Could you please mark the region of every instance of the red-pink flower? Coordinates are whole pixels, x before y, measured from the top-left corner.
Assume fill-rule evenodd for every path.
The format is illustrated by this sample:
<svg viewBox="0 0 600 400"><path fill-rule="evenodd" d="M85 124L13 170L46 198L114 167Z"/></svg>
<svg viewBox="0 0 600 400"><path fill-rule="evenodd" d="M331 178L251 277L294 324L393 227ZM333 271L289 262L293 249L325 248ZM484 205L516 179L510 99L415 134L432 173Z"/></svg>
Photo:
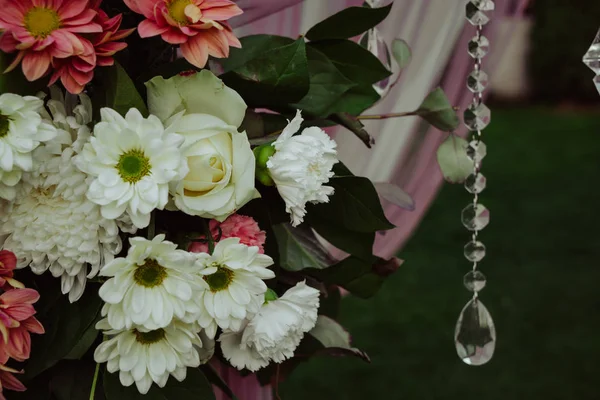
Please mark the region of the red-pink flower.
<svg viewBox="0 0 600 400"><path fill-rule="evenodd" d="M186 60L200 69L206 65L209 55L219 58L226 58L229 54L229 47L241 47L239 40L235 37L229 25L225 21L243 12L236 4L229 0L123 0L132 11L143 15L147 18L139 24L138 31L142 38L159 35L168 43L179 45Z"/></svg>
<svg viewBox="0 0 600 400"><path fill-rule="evenodd" d="M209 226L213 240L216 241L232 237L240 238L240 243L250 246L255 246L259 247L259 253L264 254L264 245L266 238L265 232L260 229L256 221L250 217L237 214L233 214L221 223L215 220L210 221ZM202 252L208 252L208 247L207 243L201 242L194 242L189 246L188 251L197 253ZM203 236L198 239L206 239Z"/></svg>
<svg viewBox="0 0 600 400"><path fill-rule="evenodd" d="M90 7L90 0L0 0L0 30L4 31L0 39L0 50L9 53L18 51L16 58L6 71L12 70L22 61L23 73L30 82L40 78L48 72L53 58L66 58L74 55L85 54L93 50L91 43L81 35L103 31L101 25L93 21L98 13Z"/></svg>
<svg viewBox="0 0 600 400"><path fill-rule="evenodd" d="M23 284L13 278L14 270L16 267L17 259L15 255L11 252L7 250L2 250L0 253L0 288L7 289L11 287L16 288L24 288Z"/></svg>
<svg viewBox="0 0 600 400"><path fill-rule="evenodd" d="M102 0L93 0L91 7L97 13L94 22L102 27L101 32L90 35L89 40L91 45L86 47L84 53L65 58L54 58L52 61L54 72L50 80L50 84L54 83L59 79L70 93L77 94L81 93L86 85L94 78L94 70L96 66L110 66L114 64L114 54L128 46L125 42L117 42L131 34L136 29L119 30L122 19L121 13L110 19L107 14L99 8Z"/></svg>
<svg viewBox="0 0 600 400"><path fill-rule="evenodd" d="M23 372L8 367L4 365L0 364L0 400L7 400L3 393L3 390L6 389L14 391L19 391L21 392L26 390L26 388L13 374Z"/></svg>
<svg viewBox="0 0 600 400"><path fill-rule="evenodd" d="M44 328L34 316L36 312L33 305L39 298L38 292L33 289L13 289L5 292L0 296L0 331L2 335L2 340L0 340L0 363L6 363L9 357L19 361L23 361L29 358L31 346L30 332L40 334L44 333Z"/></svg>

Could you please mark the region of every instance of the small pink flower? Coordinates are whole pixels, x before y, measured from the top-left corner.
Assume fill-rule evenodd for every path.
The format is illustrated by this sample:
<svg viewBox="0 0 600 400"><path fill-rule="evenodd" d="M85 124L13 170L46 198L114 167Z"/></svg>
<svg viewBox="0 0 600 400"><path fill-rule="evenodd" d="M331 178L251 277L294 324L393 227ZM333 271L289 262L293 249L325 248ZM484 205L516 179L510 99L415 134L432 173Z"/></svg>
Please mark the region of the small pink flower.
<svg viewBox="0 0 600 400"><path fill-rule="evenodd" d="M22 283L14 279L13 278L14 272L13 272L16 267L17 258L13 253L7 250L2 250L0 253L0 288L6 289L13 288L22 288L24 287Z"/></svg>
<svg viewBox="0 0 600 400"><path fill-rule="evenodd" d="M90 51L91 43L83 38L82 34L88 34L102 31L102 27L94 21L98 11L90 8L90 0L0 0L0 28L3 32L0 38L0 50L9 53L18 52L14 62L7 68L8 72L22 62L23 73L30 82L36 80L48 73L53 58L65 58L75 55L84 54Z"/></svg>
<svg viewBox="0 0 600 400"><path fill-rule="evenodd" d="M209 55L219 58L226 58L229 54L229 47L241 47L239 40L235 37L229 25L225 21L243 12L235 3L229 0L123 0L132 11L143 15L147 18L139 24L138 31L142 38L160 35L165 42L180 46L182 53L186 60L197 67L202 68L206 65Z"/></svg>
<svg viewBox="0 0 600 400"><path fill-rule="evenodd" d="M94 22L101 26L102 30L89 36L89 41L90 45L86 45L83 53L66 58L55 58L51 61L54 72L50 80L50 85L54 83L59 79L70 93L77 94L81 93L86 85L93 79L95 66L110 66L114 64L114 59L113 57L115 53L126 48L128 44L118 41L125 38L135 31L135 28L126 30L119 30L121 24L122 18L121 14L111 18L103 11L99 8L102 0L94 0L91 5L95 12L97 13Z"/></svg>
<svg viewBox="0 0 600 400"><path fill-rule="evenodd" d="M26 388L13 374L23 372L8 367L0 363L0 400L7 400L3 393L4 389L21 392L26 390Z"/></svg>
<svg viewBox="0 0 600 400"><path fill-rule="evenodd" d="M259 253L264 255L264 244L266 240L266 233L260 229L256 221L250 217L237 214L233 214L221 223L215 220L210 221L209 226L212 236L215 241L233 237L239 238L241 243L250 246L255 246L259 247ZM202 252L208 252L208 244L201 242L194 242L189 246L188 251L197 253ZM204 235L198 239L205 239Z"/></svg>
<svg viewBox="0 0 600 400"><path fill-rule="evenodd" d="M2 340L0 340L0 363L6 363L9 357L19 361L23 361L29 358L31 346L30 332L40 334L44 333L44 328L34 316L36 312L33 305L39 298L39 293L33 289L11 289L0 295L0 332L2 335Z"/></svg>

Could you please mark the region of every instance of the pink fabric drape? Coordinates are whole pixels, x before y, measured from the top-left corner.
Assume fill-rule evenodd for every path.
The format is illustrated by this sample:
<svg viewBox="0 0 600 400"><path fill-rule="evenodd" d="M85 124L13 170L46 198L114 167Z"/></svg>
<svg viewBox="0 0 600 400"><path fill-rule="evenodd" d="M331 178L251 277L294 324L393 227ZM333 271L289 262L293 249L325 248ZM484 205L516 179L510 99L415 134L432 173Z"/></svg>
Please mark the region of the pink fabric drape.
<svg viewBox="0 0 600 400"><path fill-rule="evenodd" d="M392 205L386 207L386 213L390 220L399 227L377 237L375 248L377 254L384 257L392 257L411 235L433 200L443 181L435 156L437 148L446 135L430 127L426 132L413 132L411 137L412 145L407 147L396 168L391 181L402 187L413 196L417 208L413 211L406 211ZM251 25L242 27L244 34L268 33L295 37L301 33L302 3L297 0L239 0L238 3L243 9L246 5L248 14L232 24L237 27L253 21ZM449 97L451 103L464 109L471 100L472 95L465 86L466 78L471 71L473 62L466 52L468 41L474 36L474 28L466 23L457 43L447 43L454 48L448 67L437 82L433 82L432 87L441 86ZM253 374L242 378L236 370L215 362L214 366L240 400L273 400L272 391L270 387L261 387ZM496 9L492 22L485 27L485 35L490 39L492 46L497 45L494 41L498 24L503 17L514 17L522 14L529 0L496 0ZM349 6L361 5L364 0L329 0L323 4L331 13ZM418 13L425 13L435 0L396 0L395 3L408 3L412 7L419 7ZM218 389L215 389L217 400L226 400L228 397ZM489 73L493 73L493 65L488 65L484 62L484 69ZM464 136L467 132L462 126L457 133ZM427 25L417 24L415 29L427 29ZM400 26L405 21L397 20L396 24Z"/></svg>

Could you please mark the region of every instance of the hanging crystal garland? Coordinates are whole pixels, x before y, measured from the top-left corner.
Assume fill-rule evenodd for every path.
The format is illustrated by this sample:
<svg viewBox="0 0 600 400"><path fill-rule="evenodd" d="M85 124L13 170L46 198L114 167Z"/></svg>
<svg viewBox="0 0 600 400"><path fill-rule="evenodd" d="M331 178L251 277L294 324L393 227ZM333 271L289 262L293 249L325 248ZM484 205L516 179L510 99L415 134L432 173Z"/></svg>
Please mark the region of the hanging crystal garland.
<svg viewBox="0 0 600 400"><path fill-rule="evenodd" d="M487 363L492 357L495 349L496 337L495 327L491 316L479 298L479 292L486 286L486 277L477 268L480 261L484 258L486 250L485 245L478 240L479 231L488 225L490 218L488 209L479 202L479 194L485 189L486 179L480 171L481 162L486 155L486 145L481 141L482 131L490 122L491 111L483 102L483 93L488 83L488 76L482 69L482 61L489 49L489 41L482 33L484 25L489 22L489 17L486 13L495 9L493 0L470 0L466 6L466 16L468 21L476 27L476 34L468 43L468 53L475 60L473 72L467 77L467 86L474 95L472 104L464 111L464 123L471 132L472 138L467 147L467 154L474 164L474 171L465 181L465 189L473 195L473 202L462 211L462 223L472 234L471 241L464 247L464 256L472 263L472 269L464 277L464 286L473 293L473 297L462 310L457 322L455 332L455 343L458 356L467 364L476 366Z"/></svg>
<svg viewBox="0 0 600 400"><path fill-rule="evenodd" d="M599 93L600 93L600 30L599 30L592 44L589 49L584 56L583 59L584 64L588 66L596 75L593 80L594 83Z"/></svg>
<svg viewBox="0 0 600 400"><path fill-rule="evenodd" d="M360 45L368 49L388 70L392 71L392 57L388 45L383 38L378 28L374 27L366 32L360 37L359 42ZM388 92L393 83L391 76L373 85L374 90L383 98ZM365 4L372 8L377 8L382 7L388 4L390 0L366 0Z"/></svg>

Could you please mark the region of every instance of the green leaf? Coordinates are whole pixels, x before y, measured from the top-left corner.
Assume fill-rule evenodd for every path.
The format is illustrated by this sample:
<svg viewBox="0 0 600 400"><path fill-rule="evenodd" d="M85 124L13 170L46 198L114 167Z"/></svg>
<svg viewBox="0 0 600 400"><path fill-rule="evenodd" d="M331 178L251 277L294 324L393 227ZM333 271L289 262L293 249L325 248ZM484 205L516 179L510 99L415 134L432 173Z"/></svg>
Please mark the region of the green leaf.
<svg viewBox="0 0 600 400"><path fill-rule="evenodd" d="M50 383L50 388L53 394L59 400L89 400L95 368L95 363L91 362L71 362L61 362L57 367L52 370L53 374Z"/></svg>
<svg viewBox="0 0 600 400"><path fill-rule="evenodd" d="M412 211L415 209L415 204L413 198L399 186L391 183L374 183L375 188L380 197L393 204L404 209Z"/></svg>
<svg viewBox="0 0 600 400"><path fill-rule="evenodd" d="M265 135L271 134L283 130L288 124L286 117L280 114L258 113L248 108L240 129L242 131L246 131L249 139L251 140L259 138L271 141L275 140L277 137L265 137Z"/></svg>
<svg viewBox="0 0 600 400"><path fill-rule="evenodd" d="M393 229L395 226L389 222L385 216L377 193L373 185L369 179L361 177L349 176L344 177L335 177L330 180L328 185L333 187L335 191L333 195L329 197L329 203L324 203L307 206L307 215L314 214L313 218L320 218L333 224L337 224L346 229L357 232L375 232L381 230Z"/></svg>
<svg viewBox="0 0 600 400"><path fill-rule="evenodd" d="M371 260L364 260L354 256L350 256L336 264L324 270L306 270L305 272L317 278L326 283L341 286L355 295L362 298L370 298L378 292L386 277L376 273L373 267L377 264L384 261L372 255Z"/></svg>
<svg viewBox="0 0 600 400"><path fill-rule="evenodd" d="M263 55L267 52L273 49L287 46L294 43L294 39L287 37L263 34L259 34L257 35L252 35L240 38L242 46L241 48L230 48L230 52L229 57L216 61L223 67L223 73L233 71L251 61Z"/></svg>
<svg viewBox="0 0 600 400"><path fill-rule="evenodd" d="M122 386L118 374L114 374L105 372L103 384L107 400L185 400L189 399L202 400L214 400L215 396L211 385L202 372L198 369L188 368L186 379L182 382L178 382L173 376L169 377L168 381L164 388L159 388L156 384L152 384L149 392L145 395L140 394L134 384L128 387Z"/></svg>
<svg viewBox="0 0 600 400"><path fill-rule="evenodd" d="M23 73L20 65L10 72L4 74L4 70L8 67L15 57L15 53L10 55L0 51L0 94L7 93L12 93L22 95L35 95L46 88L48 82L48 78L42 78L32 82L27 81Z"/></svg>
<svg viewBox="0 0 600 400"><path fill-rule="evenodd" d="M352 132L369 148L375 143L374 138L365 130L362 122L353 115L343 112L345 113L337 113L329 117L331 120L343 126Z"/></svg>
<svg viewBox="0 0 600 400"><path fill-rule="evenodd" d="M281 267L289 271L299 271L308 268L322 269L330 266L333 262L325 248L323 247L309 227L304 225L294 228L289 224L273 225L273 230L276 236L279 249L280 263Z"/></svg>
<svg viewBox="0 0 600 400"><path fill-rule="evenodd" d="M100 319L100 313L94 322L90 324L88 328L83 334L81 338L77 343L71 350L64 358L70 360L81 359L86 353L94 343L98 336L99 332L95 327L96 322Z"/></svg>
<svg viewBox="0 0 600 400"><path fill-rule="evenodd" d="M353 87L340 98L338 102L333 105L328 111L329 115L336 113L340 113L345 112L354 116L357 116L361 114L366 110L374 105L381 97L370 84L360 84Z"/></svg>
<svg viewBox="0 0 600 400"><path fill-rule="evenodd" d="M468 176L474 171L474 162L467 155L467 150L468 142L464 139L452 134L440 145L437 151L437 160L443 175L446 180L451 183L463 183Z"/></svg>
<svg viewBox="0 0 600 400"><path fill-rule="evenodd" d="M406 41L399 39L395 39L392 43L392 54L397 63L401 69L407 66L410 62L412 58L412 53L410 48Z"/></svg>
<svg viewBox="0 0 600 400"><path fill-rule="evenodd" d="M250 54L237 56L229 67L236 66L220 77L226 85L239 92L247 103L253 107L272 106L279 106L298 101L308 93L309 87L309 75L305 41L301 38L288 44L280 45L282 41L279 37L269 37L272 44L262 52L256 53L256 49L250 49ZM247 47L243 44L241 52ZM259 43L263 43L265 39Z"/></svg>
<svg viewBox="0 0 600 400"><path fill-rule="evenodd" d="M328 40L308 44L310 46L324 54L336 67L341 73L353 82L367 84L371 85L384 79L390 76L391 72L369 51L353 41L347 40Z"/></svg>
<svg viewBox="0 0 600 400"><path fill-rule="evenodd" d="M321 292L318 313L320 315L324 315L334 319L338 317L342 298L341 291L339 287L335 285L330 285L327 289L325 293Z"/></svg>
<svg viewBox="0 0 600 400"><path fill-rule="evenodd" d="M60 360L66 357L81 342L82 338L95 322L102 305L102 301L98 295L98 286L88 283L85 293L76 303L69 303L67 296L61 296L44 315L40 315L40 319L46 331L44 335L32 335L32 347L31 356L25 367L25 378L30 379L54 365ZM41 293L40 304L44 304L45 299L53 299L55 290Z"/></svg>
<svg viewBox="0 0 600 400"><path fill-rule="evenodd" d="M314 41L330 39L347 39L359 35L376 26L386 18L391 10L392 4L381 8L357 7L349 7L337 13L312 27L307 33L306 36L309 40Z"/></svg>
<svg viewBox="0 0 600 400"><path fill-rule="evenodd" d="M369 260L372 258L373 247L375 236L375 232L358 232L346 229L340 225L331 223L318 217L314 217L309 213L306 217L306 221L316 232L330 243L337 248L362 259Z"/></svg>
<svg viewBox="0 0 600 400"><path fill-rule="evenodd" d="M210 364L204 364L199 367L203 373L210 383L218 387L229 399L234 400L239 400L235 395L231 389Z"/></svg>
<svg viewBox="0 0 600 400"><path fill-rule="evenodd" d="M319 315L315 326L309 333L321 343L326 348L328 353L337 353L340 355L354 355L370 363L370 359L367 354L360 350L351 346L351 336L340 324L331 318L321 315Z"/></svg>
<svg viewBox="0 0 600 400"><path fill-rule="evenodd" d="M437 128L444 131L451 131L455 129L459 126L459 119L449 101L449 100L441 88L437 88L428 95L416 112L415 113Z"/></svg>
<svg viewBox="0 0 600 400"><path fill-rule="evenodd" d="M143 116L148 116L148 112L147 107L142 97L136 88L135 84L130 78L124 68L116 62L113 66L98 70L98 86L94 88L96 102L101 104L93 104L96 108L99 106L112 108L124 116L132 107L138 109Z"/></svg>

